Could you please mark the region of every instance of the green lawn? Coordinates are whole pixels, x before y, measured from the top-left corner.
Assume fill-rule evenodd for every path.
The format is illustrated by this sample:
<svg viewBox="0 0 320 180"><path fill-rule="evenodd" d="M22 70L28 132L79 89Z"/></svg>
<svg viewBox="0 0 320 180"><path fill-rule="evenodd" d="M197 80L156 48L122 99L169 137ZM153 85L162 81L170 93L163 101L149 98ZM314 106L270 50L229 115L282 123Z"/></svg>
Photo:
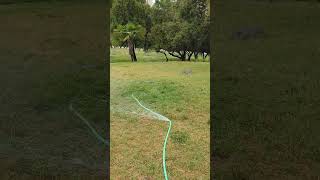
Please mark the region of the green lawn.
<svg viewBox="0 0 320 180"><path fill-rule="evenodd" d="M104 49L105 40L101 39L105 34L105 18L106 8L105 3L72 3L42 2L5 5L0 5L0 19L2 23L0 37L0 59L1 63L0 70L0 87L1 91L0 102L0 179L38 179L51 179L56 176L65 179L71 179L71 176L87 178L94 176L98 179L105 179L107 160L106 153L107 147L100 143L90 132L84 123L71 113L68 108L71 101L74 107L96 127L100 134L106 134L106 103L102 101L106 99L105 47Z"/></svg>
<svg viewBox="0 0 320 180"><path fill-rule="evenodd" d="M244 1L238 2L232 1L215 1L215 8L214 33L215 38L214 85L214 91L211 95L215 98L213 113L214 136L212 149L216 155L213 159L215 165L213 171L217 179L229 180L234 179L318 179L320 170L320 137L319 128L320 124L319 117L320 84L319 79L320 71L319 50L320 15L319 10L320 4L312 2L278 2L270 3L266 2ZM265 39L254 39L243 41L230 39L231 33L244 26L262 26L267 34Z"/></svg>
<svg viewBox="0 0 320 180"><path fill-rule="evenodd" d="M139 50L137 53L138 62L132 63L127 53L127 49L111 49L111 152L111 179L145 178L158 179L163 178L162 169L162 146L168 126L166 122L156 120L148 115L134 100L131 96L132 93L146 106L162 114L172 120L173 124L167 147L167 168L170 179L209 179L209 134L210 96L209 87L210 87L209 74L210 69L208 62L189 62L173 61L165 62L165 56L152 52L145 53Z"/></svg>

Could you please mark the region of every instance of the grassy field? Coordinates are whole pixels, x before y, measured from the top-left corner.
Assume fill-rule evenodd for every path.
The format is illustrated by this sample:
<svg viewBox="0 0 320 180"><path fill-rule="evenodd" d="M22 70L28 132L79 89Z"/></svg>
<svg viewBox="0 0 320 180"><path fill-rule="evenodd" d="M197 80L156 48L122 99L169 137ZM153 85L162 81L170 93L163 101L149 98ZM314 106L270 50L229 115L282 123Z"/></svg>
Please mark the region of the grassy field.
<svg viewBox="0 0 320 180"><path fill-rule="evenodd" d="M320 85L319 77L320 55L319 42L320 22L319 3L309 2L278 2L270 3L266 2L244 1L231 1L215 1L215 8L214 33L215 38L214 85L214 91L211 95L215 98L213 113L214 136L212 149L215 155L213 158L215 178L224 180L239 179L245 180L252 179L319 179L320 165L320 136L319 132L320 123L319 119ZM261 26L268 35L263 39L240 40L231 40L230 37L233 31L246 26Z"/></svg>
<svg viewBox="0 0 320 180"><path fill-rule="evenodd" d="M86 125L69 111L68 107L71 101L75 109L88 119L103 136L106 132L106 103L102 101L106 99L107 79L106 81L105 42L103 38L105 34L106 6L104 2L76 3L41 2L37 3L0 4L0 19L2 23L0 37L0 87L1 91L0 102L0 179L51 179L55 177L62 179L88 178L93 175L97 179L104 179L106 175L107 155L107 148L91 135Z"/></svg>
<svg viewBox="0 0 320 180"><path fill-rule="evenodd" d="M209 65L208 61L204 62L189 62L173 61L165 62L164 55L153 52L144 53L143 51L137 51L138 63L132 63L128 54L127 49L111 49L111 125L110 129L111 141L111 179L162 179L162 146L168 126L166 122L157 120L151 117L140 108L131 96L133 94L146 106L162 114L172 120L173 124L167 147L167 166L169 178L174 179L209 179L209 129L210 101L209 97L210 93Z"/></svg>

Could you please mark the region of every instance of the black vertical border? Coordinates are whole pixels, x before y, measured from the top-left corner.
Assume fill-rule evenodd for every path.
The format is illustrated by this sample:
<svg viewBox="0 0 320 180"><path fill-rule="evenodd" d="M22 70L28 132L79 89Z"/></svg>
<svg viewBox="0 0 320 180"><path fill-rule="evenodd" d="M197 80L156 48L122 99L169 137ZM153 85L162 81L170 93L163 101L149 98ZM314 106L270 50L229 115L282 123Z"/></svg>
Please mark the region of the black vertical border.
<svg viewBox="0 0 320 180"><path fill-rule="evenodd" d="M110 17L111 1L113 0L107 0L106 6L107 4L106 11L106 17L105 36L104 36L106 44L106 83L107 102L106 107L106 138L109 142L107 149L106 162L107 160L106 166L107 164L106 171L106 179L108 180L110 179Z"/></svg>
<svg viewBox="0 0 320 180"><path fill-rule="evenodd" d="M214 68L214 58L211 57L213 57L215 53L214 48L214 33L213 35L214 29L214 16L215 12L214 5L214 0L210 0L210 179L214 179L214 153L213 149L214 143L213 144L214 134L213 130L214 122L214 117L213 113L214 103L214 98L213 94L214 90L214 72L213 74Z"/></svg>

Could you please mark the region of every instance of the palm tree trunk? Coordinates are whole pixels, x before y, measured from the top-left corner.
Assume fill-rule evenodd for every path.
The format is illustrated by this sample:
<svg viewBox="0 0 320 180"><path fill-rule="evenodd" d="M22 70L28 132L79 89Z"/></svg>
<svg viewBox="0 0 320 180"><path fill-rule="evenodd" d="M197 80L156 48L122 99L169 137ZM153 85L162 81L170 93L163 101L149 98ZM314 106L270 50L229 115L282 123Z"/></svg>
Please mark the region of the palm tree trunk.
<svg viewBox="0 0 320 180"><path fill-rule="evenodd" d="M129 53L131 57L132 62L137 61L135 50L135 46L132 40L130 39L128 39L128 43Z"/></svg>

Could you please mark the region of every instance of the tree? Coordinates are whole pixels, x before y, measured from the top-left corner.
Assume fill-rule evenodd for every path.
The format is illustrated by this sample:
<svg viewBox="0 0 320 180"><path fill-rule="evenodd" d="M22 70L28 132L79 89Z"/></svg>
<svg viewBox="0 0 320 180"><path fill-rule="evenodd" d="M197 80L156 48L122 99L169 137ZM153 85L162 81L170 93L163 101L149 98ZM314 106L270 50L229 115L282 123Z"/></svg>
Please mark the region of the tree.
<svg viewBox="0 0 320 180"><path fill-rule="evenodd" d="M145 23L145 19L148 12L147 13L148 6L145 2L145 0L114 0L112 5L111 14L111 24L115 26L120 24L121 25L125 25L129 23L139 24L140 25L144 25Z"/></svg>
<svg viewBox="0 0 320 180"><path fill-rule="evenodd" d="M205 54L209 54L209 26L210 22L209 9L209 0L156 0L155 4L151 7L143 0L114 0L112 11L112 19L111 17L112 26L111 30L112 34L112 45L123 45L123 40L126 39L126 44L134 51L135 47L143 47L146 52L149 47L153 48L158 52L167 53L182 60L183 61L188 60L190 61L193 55L197 58L199 53ZM128 33L132 33L132 27L136 27L140 30L133 30L134 34L129 35ZM135 60L134 55L129 55ZM127 32L127 34L119 33L120 32ZM115 29L118 33L113 33Z"/></svg>
<svg viewBox="0 0 320 180"><path fill-rule="evenodd" d="M135 47L143 47L145 51L149 48L148 44L150 43L148 38L151 31L152 22L150 15L150 6L146 4L145 0L114 0L112 5L111 14L111 31L112 45L118 46L124 44L124 39L129 48L129 53L132 60L136 61L137 59L135 55Z"/></svg>
<svg viewBox="0 0 320 180"><path fill-rule="evenodd" d="M152 29L152 37L155 49L159 51L161 49L166 50L169 54L182 60L183 61L188 60L190 61L193 54L197 57L199 52L208 54L209 50L209 21L208 0L178 0L176 1L164 0L161 1L157 1L152 9L153 20L156 24Z"/></svg>
<svg viewBox="0 0 320 180"><path fill-rule="evenodd" d="M132 62L138 61L137 60L137 59L135 51L136 45L136 41L143 38L143 34L145 34L144 29L142 26L130 23L129 24L123 25L119 25L113 30L113 34L112 38L113 44L117 45L122 46L126 43L129 49L129 54L131 58Z"/></svg>

